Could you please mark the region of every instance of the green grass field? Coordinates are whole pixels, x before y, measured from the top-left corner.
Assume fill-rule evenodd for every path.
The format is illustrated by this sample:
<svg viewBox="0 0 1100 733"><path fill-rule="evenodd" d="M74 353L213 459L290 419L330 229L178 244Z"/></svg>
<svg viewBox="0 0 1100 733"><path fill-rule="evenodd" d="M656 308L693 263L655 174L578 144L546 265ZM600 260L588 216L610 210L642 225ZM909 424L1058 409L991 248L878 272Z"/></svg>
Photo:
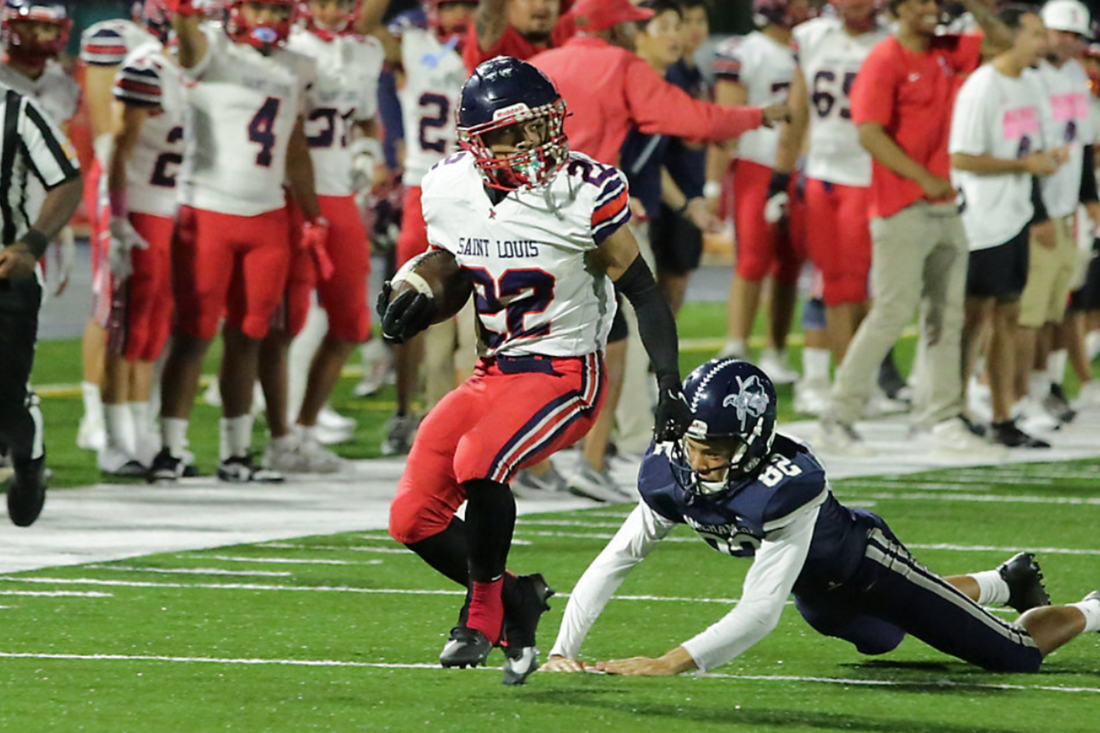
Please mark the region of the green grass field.
<svg viewBox="0 0 1100 733"><path fill-rule="evenodd" d="M161 555L102 564L48 569L0 577L0 730L110 733L362 731L672 731L938 733L1097 733L1100 729L1100 635L1089 634L1053 654L1039 675L993 675L949 658L911 639L885 658L867 659L843 643L816 635L789 605L775 633L712 676L653 679L537 673L521 688L502 687L498 670L442 670L436 660L462 599L455 588L379 530ZM1055 464L1010 465L836 481L832 487L842 501L870 507L883 516L923 562L943 575L988 569L1020 549L1037 550L1054 601L1074 601L1100 585L1100 460ZM587 660L663 653L725 615L750 563L719 555L682 529L631 575L592 631L582 653ZM540 572L564 596L627 513L626 506L520 517L509 565L516 573ZM75 486L96 481L93 457L72 447L81 407L77 396L44 400L55 485ZM334 405L359 419L361 444L341 450L350 457L374 457L393 393L362 401L351 396L351 380L343 380ZM75 345L59 341L41 346L35 383L71 383L79 380ZM193 420L192 441L204 467L212 468L217 413L200 407ZM720 314L714 305L693 305L680 319L685 340L715 336ZM558 596L540 626L540 648L546 653L553 641L566 599ZM701 348L682 353L685 370L712 355Z"/></svg>

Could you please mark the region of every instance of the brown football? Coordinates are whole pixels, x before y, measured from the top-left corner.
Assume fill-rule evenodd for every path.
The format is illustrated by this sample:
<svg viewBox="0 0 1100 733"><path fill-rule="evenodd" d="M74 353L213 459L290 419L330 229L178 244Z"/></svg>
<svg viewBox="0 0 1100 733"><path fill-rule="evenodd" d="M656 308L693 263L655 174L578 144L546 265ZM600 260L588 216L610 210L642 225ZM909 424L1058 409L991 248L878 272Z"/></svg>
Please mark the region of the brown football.
<svg viewBox="0 0 1100 733"><path fill-rule="evenodd" d="M399 295L409 289L417 290L431 295L435 306L435 313L432 319L433 324L442 322L455 316L467 302L473 290L472 282L460 268L453 254L442 249L433 249L419 256L412 261L397 274L391 282L392 291L390 297L390 303Z"/></svg>

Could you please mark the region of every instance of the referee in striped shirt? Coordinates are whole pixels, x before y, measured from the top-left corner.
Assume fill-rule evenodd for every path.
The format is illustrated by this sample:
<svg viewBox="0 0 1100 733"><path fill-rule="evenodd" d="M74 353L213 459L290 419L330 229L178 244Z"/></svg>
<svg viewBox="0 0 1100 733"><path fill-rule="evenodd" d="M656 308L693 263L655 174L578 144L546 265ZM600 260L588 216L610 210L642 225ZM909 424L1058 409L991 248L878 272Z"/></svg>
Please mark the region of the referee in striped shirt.
<svg viewBox="0 0 1100 733"><path fill-rule="evenodd" d="M26 388L32 369L42 291L37 264L52 239L69 222L81 198L81 177L72 146L32 99L0 85L0 235L0 394L0 443L9 447L14 472L7 491L8 514L15 525L28 527L37 519L45 499L45 455L42 436L42 419L35 397ZM31 175L39 179L48 192L40 211L28 211L27 189Z"/></svg>

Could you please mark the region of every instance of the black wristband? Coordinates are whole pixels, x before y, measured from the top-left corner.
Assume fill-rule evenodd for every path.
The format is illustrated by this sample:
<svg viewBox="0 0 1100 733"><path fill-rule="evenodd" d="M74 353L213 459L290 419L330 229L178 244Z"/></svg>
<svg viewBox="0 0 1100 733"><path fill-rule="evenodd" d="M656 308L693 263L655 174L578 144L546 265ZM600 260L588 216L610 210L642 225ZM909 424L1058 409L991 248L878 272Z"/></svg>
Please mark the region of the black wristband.
<svg viewBox="0 0 1100 733"><path fill-rule="evenodd" d="M50 241L46 235L39 231L32 228L27 231L18 241L26 244L36 259L41 258L48 248Z"/></svg>

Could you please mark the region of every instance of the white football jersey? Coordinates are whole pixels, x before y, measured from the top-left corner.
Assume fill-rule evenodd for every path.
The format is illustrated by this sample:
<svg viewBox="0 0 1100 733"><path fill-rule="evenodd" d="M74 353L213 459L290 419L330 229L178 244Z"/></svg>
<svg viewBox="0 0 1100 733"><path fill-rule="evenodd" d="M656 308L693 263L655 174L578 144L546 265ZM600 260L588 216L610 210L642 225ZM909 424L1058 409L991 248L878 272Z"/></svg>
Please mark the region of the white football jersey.
<svg viewBox="0 0 1100 733"><path fill-rule="evenodd" d="M986 64L971 74L959 90L955 104L949 141L949 152L989 156L1000 159L1018 159L1042 148L1043 92L1033 74L1011 77L998 72L991 64ZM961 215L971 251L1002 245L1020 233L1032 218L1032 176L1024 172L987 175L953 169L951 173L952 182L959 191Z"/></svg>
<svg viewBox="0 0 1100 733"><path fill-rule="evenodd" d="M200 209L239 216L253 216L284 208L288 142L298 119L307 113L315 77L314 60L284 48L277 48L268 57L249 44L233 42L219 25L209 24L202 26L210 45L199 64L183 72L188 81L184 125L186 130L184 160L180 177L180 202Z"/></svg>
<svg viewBox="0 0 1100 733"><path fill-rule="evenodd" d="M1092 143L1094 133L1091 129L1089 107L1090 91L1087 74L1078 61L1071 59L1058 68L1044 60L1040 61L1036 72L1050 101L1051 116L1047 120L1049 127L1046 141L1048 150L1068 145L1070 158L1053 175L1040 179L1043 202L1051 217L1068 216L1076 211L1079 198L1084 146Z"/></svg>
<svg viewBox="0 0 1100 733"><path fill-rule="evenodd" d="M36 79L30 79L6 64L0 64L0 83L34 99L55 125L63 128L79 109L81 98L81 89L79 85L56 60L51 59L47 63L41 75Z"/></svg>
<svg viewBox="0 0 1100 733"><path fill-rule="evenodd" d="M559 357L580 356L604 349L616 308L613 283L606 274L589 270L585 256L630 219L629 194L624 174L577 152L545 190L513 192L495 206L488 197L471 153L459 151L433 167L422 181L422 205L429 243L454 254L459 264L473 280L479 323L479 351L484 355L543 355Z"/></svg>
<svg viewBox="0 0 1100 733"><path fill-rule="evenodd" d="M402 62L405 75L404 84L398 93L402 110L406 151L404 165L403 182L409 186L418 186L429 169L455 150L457 137L455 115L458 107L461 89L468 75L464 64L453 43L443 45L432 31L413 27L402 30Z"/></svg>
<svg viewBox="0 0 1100 733"><path fill-rule="evenodd" d="M160 42L153 42L137 49L127 56L116 76L114 98L125 105L150 109L127 163L127 204L130 211L164 217L174 217L177 206L177 177L183 158L184 137L183 120L184 107L182 70L173 60L165 56Z"/></svg>
<svg viewBox="0 0 1100 733"><path fill-rule="evenodd" d="M715 69L719 78L737 82L745 86L748 91L747 105L763 107L787 101L796 65L793 48L778 43L757 30L745 37L725 39L716 49ZM770 167L775 167L780 129L761 127L745 133L738 138L738 157Z"/></svg>
<svg viewBox="0 0 1100 733"><path fill-rule="evenodd" d="M305 29L297 27L292 30L288 43L289 49L316 60L317 76L305 129L309 140L317 194L327 196L352 196L352 157L347 153L355 123L372 120L377 112L378 81L384 61L384 51L380 42L375 37L346 34L327 40Z"/></svg>
<svg viewBox="0 0 1100 733"><path fill-rule="evenodd" d="M82 35L80 57L86 64L97 66L119 66L123 61L128 53L145 44L159 41L142 26L129 20L115 19L96 23L85 30Z"/></svg>
<svg viewBox="0 0 1100 733"><path fill-rule="evenodd" d="M799 65L805 81L809 100L809 126L806 174L809 178L850 186L871 186L872 162L870 155L859 142L858 130L851 119L849 95L856 76L870 50L888 35L884 28L853 36L846 32L842 22L836 18L817 18L797 26L793 32Z"/></svg>

